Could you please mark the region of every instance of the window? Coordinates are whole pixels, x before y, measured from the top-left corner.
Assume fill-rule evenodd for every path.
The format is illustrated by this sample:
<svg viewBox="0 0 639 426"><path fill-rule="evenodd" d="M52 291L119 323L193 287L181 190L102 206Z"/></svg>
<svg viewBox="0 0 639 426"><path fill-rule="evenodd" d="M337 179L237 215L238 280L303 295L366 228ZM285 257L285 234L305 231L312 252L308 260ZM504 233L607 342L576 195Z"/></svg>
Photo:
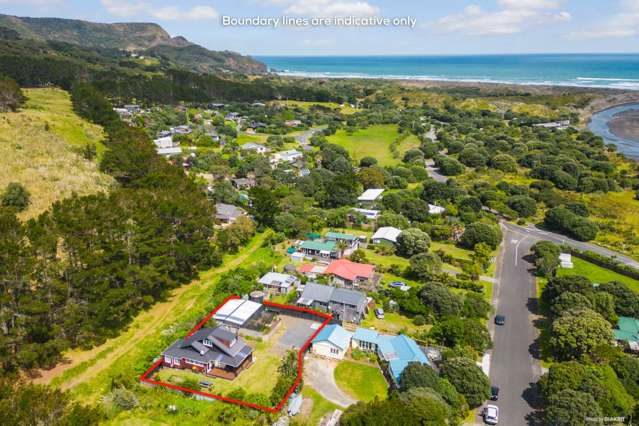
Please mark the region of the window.
<svg viewBox="0 0 639 426"><path fill-rule="evenodd" d="M330 350L331 354L339 355L340 351L339 350L335 348L331 348Z"/></svg>

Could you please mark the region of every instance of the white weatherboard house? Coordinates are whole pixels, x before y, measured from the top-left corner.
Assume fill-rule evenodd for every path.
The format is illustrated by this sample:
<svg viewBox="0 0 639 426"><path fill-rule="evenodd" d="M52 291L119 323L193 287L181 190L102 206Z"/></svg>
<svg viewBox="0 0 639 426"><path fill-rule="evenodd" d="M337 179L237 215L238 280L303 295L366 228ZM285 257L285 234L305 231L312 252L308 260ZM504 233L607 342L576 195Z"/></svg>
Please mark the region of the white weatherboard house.
<svg viewBox="0 0 639 426"><path fill-rule="evenodd" d="M377 201L381 200L382 194L384 191L384 189L368 189L358 197L358 202L362 205L372 205Z"/></svg>
<svg viewBox="0 0 639 426"><path fill-rule="evenodd" d="M389 243L393 245L397 243L397 239L402 232L403 231L399 229L394 227L380 227L375 233L372 237L372 243L377 244Z"/></svg>
<svg viewBox="0 0 639 426"><path fill-rule="evenodd" d="M446 211L444 207L439 206L431 204L428 204L429 208L429 214L434 215L438 214L442 214Z"/></svg>
<svg viewBox="0 0 639 426"><path fill-rule="evenodd" d="M288 294L296 287L300 284L300 280L296 277L291 275L281 273L273 272L268 272L257 281L263 285L266 290L277 293L282 294Z"/></svg>
<svg viewBox="0 0 639 426"><path fill-rule="evenodd" d="M312 342L312 352L317 355L329 358L338 359L343 359L351 343L352 334L337 324L334 324L324 327Z"/></svg>
<svg viewBox="0 0 639 426"><path fill-rule="evenodd" d="M264 154L270 150L265 146L260 144L250 142L240 146L241 150L248 151L253 151L260 154Z"/></svg>

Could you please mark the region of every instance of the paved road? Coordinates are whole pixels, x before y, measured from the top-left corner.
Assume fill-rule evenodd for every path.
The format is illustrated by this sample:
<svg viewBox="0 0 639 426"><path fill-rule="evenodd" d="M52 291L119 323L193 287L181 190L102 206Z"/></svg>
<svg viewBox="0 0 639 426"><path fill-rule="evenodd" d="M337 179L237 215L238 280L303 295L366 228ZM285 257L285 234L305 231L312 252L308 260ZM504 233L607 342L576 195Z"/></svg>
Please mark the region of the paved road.
<svg viewBox="0 0 639 426"><path fill-rule="evenodd" d="M525 234L536 240L547 240L561 244L567 244L579 250L588 250L609 257L613 257L620 262L632 267L639 269L639 262L629 257L608 249L598 246L594 244L577 241L563 235L543 230L531 225L532 226L525 227L509 223L503 223L508 229Z"/></svg>
<svg viewBox="0 0 639 426"><path fill-rule="evenodd" d="M438 172L438 168L435 167L433 159L427 159L425 162L428 173L431 178L438 182L443 183L447 182L449 179L449 177L442 175Z"/></svg>
<svg viewBox="0 0 639 426"><path fill-rule="evenodd" d="M532 385L539 379L541 371L538 360L534 359L531 353L537 335L533 324L536 293L535 281L531 271L532 265L524 259L536 239L504 226L504 248L498 261L497 272L497 282L493 296L497 314L506 315L506 323L502 326L491 325L494 329L494 348L491 355L490 377L492 384L500 387L500 398L496 404L500 409L500 424L516 426L529 424L529 419L534 410L531 404L534 393Z"/></svg>
<svg viewBox="0 0 639 426"><path fill-rule="evenodd" d="M297 141L304 147L310 145L310 138L316 133L321 130L325 127L316 127L308 130L297 136L296 137Z"/></svg>

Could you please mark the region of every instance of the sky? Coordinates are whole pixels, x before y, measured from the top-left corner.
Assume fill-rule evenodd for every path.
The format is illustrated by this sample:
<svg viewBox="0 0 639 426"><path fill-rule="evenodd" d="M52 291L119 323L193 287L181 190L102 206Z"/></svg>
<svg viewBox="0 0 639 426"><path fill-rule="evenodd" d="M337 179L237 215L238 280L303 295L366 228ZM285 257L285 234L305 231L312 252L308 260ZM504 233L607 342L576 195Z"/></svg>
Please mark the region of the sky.
<svg viewBox="0 0 639 426"><path fill-rule="evenodd" d="M101 22L156 22L174 36L179 35L213 50L230 50L257 56L280 55L410 55L537 53L639 53L639 0L370 0L82 0L0 0L0 13L20 16L72 18ZM223 24L224 18L309 18L309 24L296 27L279 24L277 28L270 26L236 26ZM326 23L325 18L349 16L360 18L389 18L392 24L373 26L312 26L318 23ZM392 18L414 18L414 26L393 26Z"/></svg>

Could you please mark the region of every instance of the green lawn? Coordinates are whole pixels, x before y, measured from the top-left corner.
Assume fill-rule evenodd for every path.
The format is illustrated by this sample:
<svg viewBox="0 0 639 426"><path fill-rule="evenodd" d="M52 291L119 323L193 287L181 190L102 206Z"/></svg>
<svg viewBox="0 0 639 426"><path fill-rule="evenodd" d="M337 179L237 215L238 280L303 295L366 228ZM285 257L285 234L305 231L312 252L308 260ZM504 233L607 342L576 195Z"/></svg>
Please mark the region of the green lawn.
<svg viewBox="0 0 639 426"><path fill-rule="evenodd" d="M441 250L457 259L465 260L469 260L473 251L460 248L452 244L433 241L431 244L431 251Z"/></svg>
<svg viewBox="0 0 639 426"><path fill-rule="evenodd" d="M329 401L324 398L310 386L307 385L302 388L302 395L306 398L310 398L312 401L312 410L305 422L301 422L300 424L317 425L322 417L337 409L343 410L343 408Z"/></svg>
<svg viewBox="0 0 639 426"><path fill-rule="evenodd" d="M329 142L334 143L343 147L348 150L353 159L358 162L364 157L369 156L376 158L381 166L390 166L399 164L403 154L406 150L419 145L417 138L407 137L400 145L399 154L398 158L394 158L390 149L390 145L399 135L396 125L375 125L367 128L359 130L349 135L346 131L342 130L337 131L335 135L328 137Z"/></svg>
<svg viewBox="0 0 639 426"><path fill-rule="evenodd" d="M267 139L269 135L263 134L250 134L242 133L238 135L237 140L238 145L242 145L251 142L256 143L265 144Z"/></svg>
<svg viewBox="0 0 639 426"><path fill-rule="evenodd" d="M388 389L388 385L383 375L377 366L366 365L349 361L343 361L339 363L334 372L335 381L340 388L353 397L359 400L367 402L374 400L377 396L380 400L387 398Z"/></svg>
<svg viewBox="0 0 639 426"><path fill-rule="evenodd" d="M372 309L362 322L361 326L367 328L372 328L382 333L397 334L403 333L409 335L414 336L428 331L433 326L429 325L418 326L414 324L412 319L405 316L399 313L393 312L385 312L384 319L377 319Z"/></svg>
<svg viewBox="0 0 639 426"><path fill-rule="evenodd" d="M557 271L557 276L575 275L579 275L587 277L594 283L606 283L612 281L618 281L625 284L635 292L639 292L639 281L633 279L596 265L573 256L574 269L569 269L559 268Z"/></svg>

